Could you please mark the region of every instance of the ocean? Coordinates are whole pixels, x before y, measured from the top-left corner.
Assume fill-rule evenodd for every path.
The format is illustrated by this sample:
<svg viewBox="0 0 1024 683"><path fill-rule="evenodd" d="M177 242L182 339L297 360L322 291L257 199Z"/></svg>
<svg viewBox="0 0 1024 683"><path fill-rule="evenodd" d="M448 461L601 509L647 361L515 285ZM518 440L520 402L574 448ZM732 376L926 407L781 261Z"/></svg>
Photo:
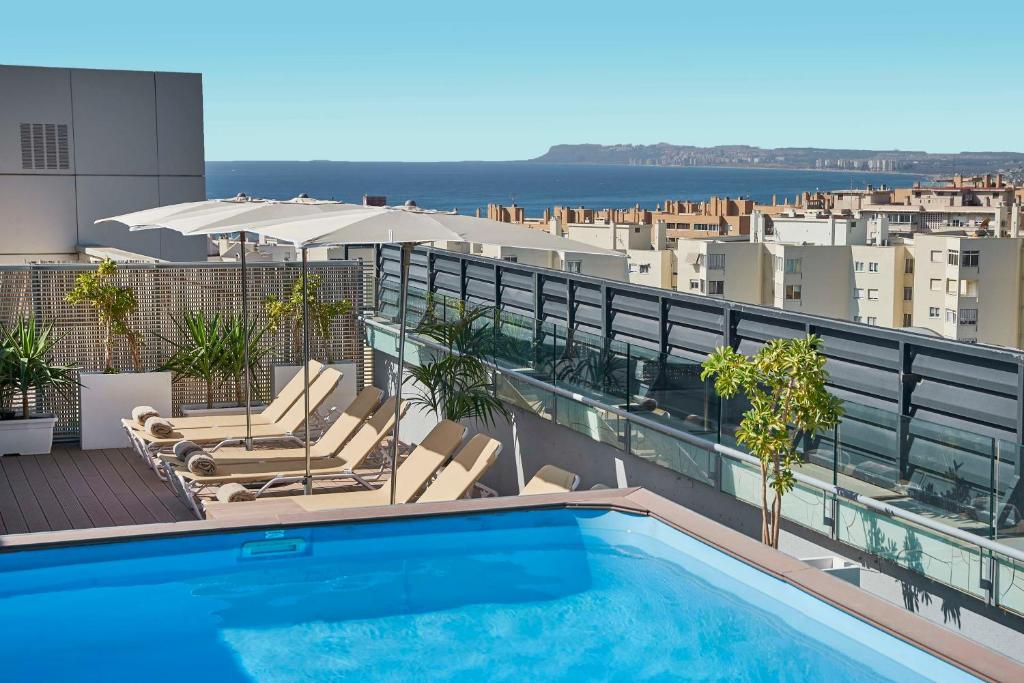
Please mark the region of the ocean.
<svg viewBox="0 0 1024 683"><path fill-rule="evenodd" d="M479 207L484 211L488 203L515 204L525 207L527 216L540 216L546 207L581 205L594 208L641 206L650 209L668 199L703 200L711 196L747 197L769 203L773 194L791 199L802 191L845 189L873 185L907 186L924 177L904 174L861 172L833 172L774 169L702 167L662 167L521 162L425 162L243 161L239 162L209 161L206 165L207 194L210 198L233 196L239 192L268 198L287 199L304 192L312 197L360 202L363 194L385 195L391 205L413 199L421 207L471 214Z"/></svg>

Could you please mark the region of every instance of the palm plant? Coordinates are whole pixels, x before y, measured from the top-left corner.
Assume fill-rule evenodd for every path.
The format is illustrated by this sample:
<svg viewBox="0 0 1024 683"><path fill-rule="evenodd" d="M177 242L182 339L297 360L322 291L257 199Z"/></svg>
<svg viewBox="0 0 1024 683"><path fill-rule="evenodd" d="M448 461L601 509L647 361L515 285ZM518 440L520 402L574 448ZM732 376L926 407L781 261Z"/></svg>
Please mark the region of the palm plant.
<svg viewBox="0 0 1024 683"><path fill-rule="evenodd" d="M409 399L411 405L418 405L440 418L458 421L469 418L476 418L492 426L497 415L509 417L508 410L494 393L491 377L482 359L487 356L493 339L493 331L487 321L493 320L494 312L486 307L464 312L453 320L444 321L427 315L416 328L415 333L429 338L446 348L448 353L440 358L421 362L420 366L411 368L405 382L413 385L413 397Z"/></svg>
<svg viewBox="0 0 1024 683"><path fill-rule="evenodd" d="M214 401L214 385L222 376L229 351L220 314L216 314L211 317L201 312L186 313L181 321L174 321L179 333L180 341L162 338L174 350L160 369L174 373L173 382L189 377L201 380L205 384L207 408L212 408Z"/></svg>
<svg viewBox="0 0 1024 683"><path fill-rule="evenodd" d="M23 419L30 418L30 406L29 395L33 390L38 394L48 389L53 390L71 400L71 390L79 385L75 375L77 367L52 364L50 360L53 348L59 340L53 333L53 323L37 327L33 318L20 318L16 323L2 331L2 352L0 356L0 390L4 395L6 406L14 396L20 398L20 411Z"/></svg>
<svg viewBox="0 0 1024 683"><path fill-rule="evenodd" d="M245 351L248 344L249 356L249 383L251 388L257 386L257 375L258 365L268 353L270 349L261 345L262 339L268 327L251 320L247 331L240 314L225 319L223 330L224 354L222 360L222 371L226 378L232 379L236 401L240 406L244 399L242 392L243 377L245 373Z"/></svg>

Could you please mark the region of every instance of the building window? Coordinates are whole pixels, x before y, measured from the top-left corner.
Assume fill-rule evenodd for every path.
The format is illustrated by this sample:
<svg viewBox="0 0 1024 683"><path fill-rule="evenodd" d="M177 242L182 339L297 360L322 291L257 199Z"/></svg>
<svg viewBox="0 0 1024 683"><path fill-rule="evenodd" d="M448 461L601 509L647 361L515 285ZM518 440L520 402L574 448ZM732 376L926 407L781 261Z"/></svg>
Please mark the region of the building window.
<svg viewBox="0 0 1024 683"><path fill-rule="evenodd" d="M689 287L691 290L695 290L700 288L700 283L701 281L696 279L692 279L690 280L689 281Z"/></svg>
<svg viewBox="0 0 1024 683"><path fill-rule="evenodd" d="M872 272L879 272L879 266L878 262L869 262L869 271Z"/></svg>
<svg viewBox="0 0 1024 683"><path fill-rule="evenodd" d="M786 285L785 292L785 299L793 301L800 301L802 292L802 285Z"/></svg>
<svg viewBox="0 0 1024 683"><path fill-rule="evenodd" d="M913 287L903 287L903 301L911 301L913 297Z"/></svg>
<svg viewBox="0 0 1024 683"><path fill-rule="evenodd" d="M942 280L940 279L934 278L930 280L930 291L942 291Z"/></svg>
<svg viewBox="0 0 1024 683"><path fill-rule="evenodd" d="M914 270L914 261L911 259L905 259L905 274L913 274Z"/></svg>
<svg viewBox="0 0 1024 683"><path fill-rule="evenodd" d="M516 256L504 256L502 260L508 262L513 263L517 263L518 261L518 257Z"/></svg>
<svg viewBox="0 0 1024 683"><path fill-rule="evenodd" d="M802 258L793 258L791 259L785 259L785 273L802 273Z"/></svg>
<svg viewBox="0 0 1024 683"><path fill-rule="evenodd" d="M864 263L860 261L855 261L854 266L855 273L856 272L863 272L864 268Z"/></svg>
<svg viewBox="0 0 1024 683"><path fill-rule="evenodd" d="M571 273L581 273L582 260L565 260L565 271Z"/></svg>
<svg viewBox="0 0 1024 683"><path fill-rule="evenodd" d="M856 299L862 299L863 297L864 290L860 288L855 288L853 298Z"/></svg>
<svg viewBox="0 0 1024 683"><path fill-rule="evenodd" d="M904 327L908 327L912 326L912 315L910 314L904 314L903 317L903 325Z"/></svg>
<svg viewBox="0 0 1024 683"><path fill-rule="evenodd" d="M940 314L940 309L937 307L929 307L929 318L939 318Z"/></svg>
<svg viewBox="0 0 1024 683"><path fill-rule="evenodd" d="M957 315L956 311L950 309L946 309L945 313L946 313L945 319L947 323L956 323L957 319Z"/></svg>
<svg viewBox="0 0 1024 683"><path fill-rule="evenodd" d="M899 213L895 214L890 214L889 219L891 223L907 224L911 223L911 214L905 213Z"/></svg>
<svg viewBox="0 0 1024 683"><path fill-rule="evenodd" d="M708 295L724 295L724 281L720 280L708 280Z"/></svg>
<svg viewBox="0 0 1024 683"><path fill-rule="evenodd" d="M783 257L775 256L774 259L775 266L774 267L777 272L782 272L784 268L784 261Z"/></svg>
<svg viewBox="0 0 1024 683"><path fill-rule="evenodd" d="M977 338L968 338L964 337L966 338L959 338L958 340L965 343L975 343L977 342Z"/></svg>
<svg viewBox="0 0 1024 683"><path fill-rule="evenodd" d="M947 264L949 265L960 266L959 254L958 250L949 249L947 257Z"/></svg>
<svg viewBox="0 0 1024 683"><path fill-rule="evenodd" d="M959 321L960 325L976 325L977 321L978 309L974 308L970 308L968 309L960 309L959 314Z"/></svg>
<svg viewBox="0 0 1024 683"><path fill-rule="evenodd" d="M877 317L876 317L871 316L867 317L867 324L870 325L877 325Z"/></svg>
<svg viewBox="0 0 1024 683"><path fill-rule="evenodd" d="M962 267L978 267L979 263L979 252L976 250L965 250L962 257L961 264Z"/></svg>
<svg viewBox="0 0 1024 683"><path fill-rule="evenodd" d="M943 254L941 250L932 250L930 253L930 261L934 263L941 263Z"/></svg>
<svg viewBox="0 0 1024 683"><path fill-rule="evenodd" d="M869 300L878 300L879 296L879 289L868 289L867 293Z"/></svg>
<svg viewBox="0 0 1024 683"><path fill-rule="evenodd" d="M725 254L708 254L708 259L707 268L710 270L723 270L725 266Z"/></svg>
<svg viewBox="0 0 1024 683"><path fill-rule="evenodd" d="M951 279L947 279L946 284L946 294L956 294L958 291L958 284L957 280Z"/></svg>
<svg viewBox="0 0 1024 683"><path fill-rule="evenodd" d="M650 273L651 269L651 264L640 264L639 267L639 272L642 274Z"/></svg>

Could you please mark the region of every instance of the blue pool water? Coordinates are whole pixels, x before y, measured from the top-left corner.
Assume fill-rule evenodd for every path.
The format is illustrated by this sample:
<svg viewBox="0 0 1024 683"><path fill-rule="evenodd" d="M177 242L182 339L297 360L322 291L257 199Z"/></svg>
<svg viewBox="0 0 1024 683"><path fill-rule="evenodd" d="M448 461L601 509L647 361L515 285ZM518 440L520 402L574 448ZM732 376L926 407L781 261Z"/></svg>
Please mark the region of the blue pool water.
<svg viewBox="0 0 1024 683"><path fill-rule="evenodd" d="M399 681L422 680L509 681L649 680L794 681L973 681L966 673L654 520L616 512L559 510L503 513L228 534L0 554L0 659L4 681L34 680Z"/></svg>

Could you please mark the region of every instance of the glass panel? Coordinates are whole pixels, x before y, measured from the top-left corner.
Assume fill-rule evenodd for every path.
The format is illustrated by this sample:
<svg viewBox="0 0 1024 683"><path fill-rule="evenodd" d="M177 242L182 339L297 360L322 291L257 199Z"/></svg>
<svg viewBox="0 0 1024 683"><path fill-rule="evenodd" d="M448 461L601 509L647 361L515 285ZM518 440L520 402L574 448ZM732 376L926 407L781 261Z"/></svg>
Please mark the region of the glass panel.
<svg viewBox="0 0 1024 683"><path fill-rule="evenodd" d="M1024 564L1007 557L998 557L996 567L996 601L1003 608L1024 615Z"/></svg>
<svg viewBox="0 0 1024 683"><path fill-rule="evenodd" d="M668 421L675 428L717 441L719 400L710 383L700 379L701 366L697 363L636 346L630 346L630 381L631 401L630 410L651 418Z"/></svg>
<svg viewBox="0 0 1024 683"><path fill-rule="evenodd" d="M684 442L643 425L630 422L630 454L644 460L683 474L691 478L711 486L715 486L715 461L717 457L712 451Z"/></svg>
<svg viewBox="0 0 1024 683"><path fill-rule="evenodd" d="M496 377L496 387L497 395L505 402L525 409L547 420L553 419L555 398L554 394L528 383L520 381L499 373Z"/></svg>
<svg viewBox="0 0 1024 683"><path fill-rule="evenodd" d="M561 396L556 396L556 419L557 423L570 428L597 441L614 446L622 451L625 447L625 421L618 416Z"/></svg>

